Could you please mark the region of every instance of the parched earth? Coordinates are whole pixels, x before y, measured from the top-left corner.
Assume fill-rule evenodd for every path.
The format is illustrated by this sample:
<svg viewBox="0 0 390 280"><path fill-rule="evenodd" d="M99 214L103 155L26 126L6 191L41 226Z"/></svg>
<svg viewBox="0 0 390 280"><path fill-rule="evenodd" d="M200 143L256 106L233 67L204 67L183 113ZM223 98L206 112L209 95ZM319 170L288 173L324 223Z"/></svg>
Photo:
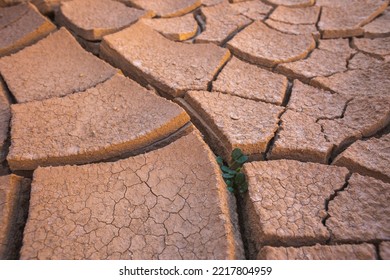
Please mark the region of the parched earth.
<svg viewBox="0 0 390 280"><path fill-rule="evenodd" d="M137 0L0 0L0 259L353 259L390 259L390 9L388 0L173 0L159 1ZM234 195L228 191L216 160L217 154L229 163L231 151L238 147L250 158L243 168L248 184L248 193Z"/></svg>

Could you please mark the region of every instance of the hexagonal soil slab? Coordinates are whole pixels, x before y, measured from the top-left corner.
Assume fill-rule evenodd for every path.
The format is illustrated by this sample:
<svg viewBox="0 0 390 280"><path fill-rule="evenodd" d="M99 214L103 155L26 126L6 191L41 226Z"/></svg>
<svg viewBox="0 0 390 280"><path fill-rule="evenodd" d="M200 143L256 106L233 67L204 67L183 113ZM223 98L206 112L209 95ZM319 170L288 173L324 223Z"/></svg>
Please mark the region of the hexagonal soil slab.
<svg viewBox="0 0 390 280"><path fill-rule="evenodd" d="M336 243L343 242L375 242L379 240L389 240L390 236L390 207L388 202L390 199L390 184L373 178L364 176L354 173L348 181L348 187L337 195L333 200L329 202L329 208L328 212L330 216L326 221L326 225L332 234L331 240Z"/></svg>
<svg viewBox="0 0 390 280"><path fill-rule="evenodd" d="M264 22L272 28L282 32L285 33L296 35L300 35L311 34L316 40L319 39L320 35L315 25L311 24L307 25L298 25L281 22L270 19L268 19Z"/></svg>
<svg viewBox="0 0 390 280"><path fill-rule="evenodd" d="M276 135L275 140L268 154L268 158L273 159L289 158L304 161L311 161L323 163L327 163L331 155L336 155L348 145L363 137L370 137L387 126L390 122L390 97L381 95L377 96L358 97L352 98L339 94L333 94L295 81L289 104L287 106L287 110L281 117L280 129Z"/></svg>
<svg viewBox="0 0 390 280"><path fill-rule="evenodd" d="M339 93L351 96L384 95L388 95L390 86L390 79L383 79L383 77L390 77L390 63L382 63L380 66L369 69L359 70L351 70L341 73L337 73L328 77L318 77L312 80L311 84Z"/></svg>
<svg viewBox="0 0 390 280"><path fill-rule="evenodd" d="M240 14L250 19L255 20L261 20L265 19L268 13L272 10L272 6L266 4L260 0L254 0L252 1L229 1L233 3L232 4L231 7L237 11Z"/></svg>
<svg viewBox="0 0 390 280"><path fill-rule="evenodd" d="M311 116L317 119L334 119L341 118L347 105L350 100L349 98L343 95L337 94L332 94L331 92L327 91L317 88L312 87L303 83L298 80L294 80L291 94L287 108L291 110Z"/></svg>
<svg viewBox="0 0 390 280"><path fill-rule="evenodd" d="M7 7L6 4L0 4L0 29L1 29L14 22L18 20L24 15L28 12L31 6L26 4L22 4L18 5L10 6Z"/></svg>
<svg viewBox="0 0 390 280"><path fill-rule="evenodd" d="M320 11L320 7L316 6L301 8L291 8L283 6L278 6L272 13L269 18L273 20L290 24L294 24L298 25L302 24L306 25L307 24L316 24L319 17Z"/></svg>
<svg viewBox="0 0 390 280"><path fill-rule="evenodd" d="M227 191L214 156L198 134L194 132L159 150L112 163L103 163L90 165L40 168L35 171L31 194L30 209L21 252L21 259L238 259L243 258L243 250L238 229L233 198Z"/></svg>
<svg viewBox="0 0 390 280"><path fill-rule="evenodd" d="M18 103L22 103L54 97L64 96L72 93L85 90L112 77L118 71L108 64L82 49L75 39L66 29L62 28L34 45L23 50L14 55L5 57L0 59L0 72L8 86Z"/></svg>
<svg viewBox="0 0 390 280"><path fill-rule="evenodd" d="M323 133L321 125L317 123L317 119L303 113L299 113L288 109L281 117L280 129L276 135L275 140L267 157L270 159L294 159L302 161L325 163L327 163L331 154L333 147L333 143L329 142Z"/></svg>
<svg viewBox="0 0 390 280"><path fill-rule="evenodd" d="M41 15L33 5L29 4L19 4L21 5L2 8L0 8L0 17L2 18L0 22L0 56L8 55L18 51L23 48L34 43L43 38L56 29L55 25L46 18Z"/></svg>
<svg viewBox="0 0 390 280"><path fill-rule="evenodd" d="M390 36L390 9L388 9L385 11L377 18L363 27L364 31L364 36L370 38L385 37Z"/></svg>
<svg viewBox="0 0 390 280"><path fill-rule="evenodd" d="M337 42L328 42L324 40L320 40L319 48L314 50L307 59L278 65L277 71L292 78L297 78L306 81L308 84L312 78L319 76L329 76L339 72L343 72L347 70L347 61L354 52L354 50L350 48L348 40L340 39L336 40L331 40Z"/></svg>
<svg viewBox="0 0 390 280"><path fill-rule="evenodd" d="M146 19L142 19L142 22L155 30L159 32L169 39L177 41L184 41L189 39L195 36L198 30L198 25L193 14L189 14L184 16L172 18L162 18Z"/></svg>
<svg viewBox="0 0 390 280"><path fill-rule="evenodd" d="M372 138L366 141L357 141L349 147L334 160L333 164L346 167L351 171L377 178L382 180L385 182L390 183L390 133L379 138Z"/></svg>
<svg viewBox="0 0 390 280"><path fill-rule="evenodd" d="M194 122L200 126L207 137L212 148L227 161L230 159L230 154L235 148L239 148L246 154L255 159L263 158L267 148L268 144L274 136L278 126L279 117L283 111L283 108L272 104L263 103L215 92L199 92L191 91L186 94L184 100L178 100L186 109L192 117Z"/></svg>
<svg viewBox="0 0 390 280"><path fill-rule="evenodd" d="M317 121L323 128L325 134L330 142L332 142L338 145L339 140L335 140L339 137L350 129L358 132L361 136L357 138L372 136L384 128L387 127L390 122L390 96L369 96L363 97L355 98L347 104L343 118L331 120L324 119Z"/></svg>
<svg viewBox="0 0 390 280"><path fill-rule="evenodd" d="M386 127L390 122L390 96L370 96L364 97L355 98L350 102L349 102L344 114L344 116L340 121L349 127L360 131L363 136L368 137L373 135L377 132Z"/></svg>
<svg viewBox="0 0 390 280"><path fill-rule="evenodd" d="M170 41L160 34L141 22L139 22L119 32L104 37L101 46L101 56L105 59L124 71L128 75L135 78L138 81L144 84L151 84L161 91L161 93L174 97L182 95L188 90L207 90L208 84L213 80L214 76L229 58L230 54L228 50L218 47L213 44L195 44L195 45Z"/></svg>
<svg viewBox="0 0 390 280"><path fill-rule="evenodd" d="M263 260L374 260L377 258L375 246L371 244L363 243L364 244L352 245L347 244L345 245L334 245L336 246L322 245L308 246L296 248L292 247L272 247L266 246L261 249L258 256L258 259Z"/></svg>
<svg viewBox="0 0 390 280"><path fill-rule="evenodd" d="M208 7L203 7L201 10L202 15L205 19L206 24L205 29L200 35L196 37L195 42L200 43L213 43L220 44L224 43L228 36L232 34L236 31L252 22L251 20L244 16L239 13L239 12L232 8L230 4L225 2L214 6Z"/></svg>
<svg viewBox="0 0 390 280"><path fill-rule="evenodd" d="M236 55L241 58L250 62L268 67L272 67L280 63L293 61L305 58L310 51L315 48L315 42L311 35L307 34L303 35L294 35L282 33L270 28L260 21L256 21L250 25L236 35L232 40L227 43L228 48Z"/></svg>
<svg viewBox="0 0 390 280"><path fill-rule="evenodd" d="M356 48L365 53L367 53L373 56L383 60L387 57L390 56L390 37L385 37L387 38L377 38L373 39L361 38L354 38L353 40L353 44Z"/></svg>
<svg viewBox="0 0 390 280"><path fill-rule="evenodd" d="M349 172L346 168L287 160L280 160L276 161L254 162L244 164L244 172L248 179L249 189L243 200L243 213L245 233L249 243L248 246L251 254L255 256L260 247L266 245L278 246L283 245L292 246L313 245L317 243L324 243L330 238L330 233L322 222L327 216L325 205L326 201L338 190L343 188Z"/></svg>
<svg viewBox="0 0 390 280"><path fill-rule="evenodd" d="M350 59L348 63L348 69L355 70L361 70L379 67L383 62L382 60L373 57L359 52Z"/></svg>
<svg viewBox="0 0 390 280"><path fill-rule="evenodd" d="M326 1L323 3L324 7L322 7L321 18L318 24L318 26L322 33L323 38L333 38L350 37L363 35L364 31L362 26L368 23L384 11L388 5L388 0L352 0L350 1Z"/></svg>
<svg viewBox="0 0 390 280"><path fill-rule="evenodd" d="M166 138L177 131L189 122L189 116L178 105L166 100L143 88L133 81L120 75L118 75L105 82L84 92L61 98L55 98L39 102L34 102L12 106L12 119L11 144L8 161L12 170L32 170L40 166L88 163L110 158L144 149L153 144Z"/></svg>
<svg viewBox="0 0 390 280"><path fill-rule="evenodd" d="M56 15L56 21L63 26L64 26L71 30L77 35L87 40L94 41L101 40L104 35L110 34L120 30L132 24L142 17L151 16L146 11L128 7L122 3L112 0L73 0L61 4L59 11Z"/></svg>
<svg viewBox="0 0 390 280"><path fill-rule="evenodd" d="M14 175L0 176L0 259L16 259L18 256L18 248L21 244L23 236L23 228L27 215L29 194L30 180Z"/></svg>
<svg viewBox="0 0 390 280"><path fill-rule="evenodd" d="M233 57L222 70L212 85L213 90L220 92L222 92L257 101L269 102L277 105L281 105L286 95L288 85L288 81L286 77L279 75L242 61L234 57Z"/></svg>

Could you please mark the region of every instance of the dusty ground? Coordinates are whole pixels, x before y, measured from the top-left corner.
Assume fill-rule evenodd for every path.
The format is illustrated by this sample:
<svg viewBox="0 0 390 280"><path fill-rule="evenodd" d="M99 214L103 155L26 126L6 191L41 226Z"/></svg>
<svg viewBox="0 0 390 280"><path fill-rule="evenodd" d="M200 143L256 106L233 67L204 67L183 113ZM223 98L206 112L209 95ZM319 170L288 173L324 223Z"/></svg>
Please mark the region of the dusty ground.
<svg viewBox="0 0 390 280"><path fill-rule="evenodd" d="M388 0L174 0L158 1L136 0L100 0L36 1L0 0L0 259L389 259L390 233L390 9ZM227 162L234 148L239 148L250 157L243 169L249 184L248 192L236 197L228 191L214 156L221 155Z"/></svg>

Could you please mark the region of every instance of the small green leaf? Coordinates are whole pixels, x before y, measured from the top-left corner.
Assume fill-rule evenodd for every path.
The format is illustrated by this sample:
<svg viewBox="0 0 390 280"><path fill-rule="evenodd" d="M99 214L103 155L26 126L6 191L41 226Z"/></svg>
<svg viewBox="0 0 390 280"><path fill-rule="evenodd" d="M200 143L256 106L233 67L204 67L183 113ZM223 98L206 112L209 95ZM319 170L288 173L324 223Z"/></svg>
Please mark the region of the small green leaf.
<svg viewBox="0 0 390 280"><path fill-rule="evenodd" d="M223 161L222 157L218 156L216 159L217 162L219 166L223 166Z"/></svg>
<svg viewBox="0 0 390 280"><path fill-rule="evenodd" d="M236 148L233 150L231 155L234 160L235 160L241 157L243 154L241 150L242 149Z"/></svg>
<svg viewBox="0 0 390 280"><path fill-rule="evenodd" d="M226 184L228 190L233 193L245 193L248 189L248 185L245 175L241 172L241 168L246 161L248 161L248 156L244 155L240 149L238 147L232 151L232 158L229 166L226 166L224 161L222 157L218 156L216 160L222 171L222 176Z"/></svg>
<svg viewBox="0 0 390 280"><path fill-rule="evenodd" d="M239 158L234 160L241 165L245 163L249 159L248 156L244 155L242 156Z"/></svg>
<svg viewBox="0 0 390 280"><path fill-rule="evenodd" d="M226 166L221 166L221 170L224 172L229 173L230 169Z"/></svg>
<svg viewBox="0 0 390 280"><path fill-rule="evenodd" d="M221 169L224 173L226 173L234 175L237 173L235 170L233 170L226 166L222 166Z"/></svg>
<svg viewBox="0 0 390 280"><path fill-rule="evenodd" d="M224 181L226 182L227 187L233 187L234 183L233 185L233 181L229 180Z"/></svg>
<svg viewBox="0 0 390 280"><path fill-rule="evenodd" d="M223 173L222 176L223 178L230 179L234 178L234 175L233 174Z"/></svg>

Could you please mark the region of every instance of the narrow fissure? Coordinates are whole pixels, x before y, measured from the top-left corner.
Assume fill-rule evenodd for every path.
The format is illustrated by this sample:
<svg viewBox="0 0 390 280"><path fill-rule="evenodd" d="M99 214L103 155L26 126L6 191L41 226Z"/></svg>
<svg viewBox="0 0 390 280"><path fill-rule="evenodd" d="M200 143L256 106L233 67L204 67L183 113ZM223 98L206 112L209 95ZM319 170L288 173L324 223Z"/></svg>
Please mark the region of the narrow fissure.
<svg viewBox="0 0 390 280"><path fill-rule="evenodd" d="M206 20L202 14L200 10L194 12L194 17L198 25L198 30L197 34L191 39L194 39L206 29Z"/></svg>
<svg viewBox="0 0 390 280"><path fill-rule="evenodd" d="M2 86L5 91L6 95L6 96L10 104L16 104L18 103L15 97L10 90L4 78L3 78L0 73L0 89Z"/></svg>
<svg viewBox="0 0 390 280"><path fill-rule="evenodd" d="M315 25L317 30L320 34L320 38L319 39L323 38L322 37L321 31L320 30L319 25L322 15L322 6L320 6L319 14L317 20L317 21Z"/></svg>
<svg viewBox="0 0 390 280"><path fill-rule="evenodd" d="M20 207L19 211L23 211L23 217L18 230L20 234L20 239L18 240L17 241L15 245L16 249L16 259L20 259L21 255L21 251L23 244L24 231L26 226L27 221L29 214L30 203L31 195L31 183L28 188L28 190L26 194L19 194L19 202L18 204ZM25 201L21 200L25 199Z"/></svg>
<svg viewBox="0 0 390 280"><path fill-rule="evenodd" d="M377 260L383 260L381 255L380 252L380 243L374 243L373 245L375 246L376 256L377 256Z"/></svg>
<svg viewBox="0 0 390 280"><path fill-rule="evenodd" d="M267 147L264 154L264 160L268 160L269 153L271 152L275 142L276 141L279 134L282 129L281 126L282 125L282 121L281 119L283 115L287 110L286 107L282 112L279 117L278 128L276 132L274 134L273 138L268 142Z"/></svg>
<svg viewBox="0 0 390 280"><path fill-rule="evenodd" d="M281 106L286 107L288 104L290 100L292 92L293 86L293 80L290 80L289 78L287 87L284 98L282 102Z"/></svg>
<svg viewBox="0 0 390 280"><path fill-rule="evenodd" d="M241 238L243 243L245 258L246 259L248 260L251 259L248 246L249 246L247 236L246 238L246 233L244 229L245 229L244 222L243 207L244 209L244 200L242 196L243 195L237 194L235 196L236 198L237 210L238 224L240 231Z"/></svg>
<svg viewBox="0 0 390 280"><path fill-rule="evenodd" d="M233 57L233 55L230 55L230 56L220 67L216 72L214 75L212 80L208 82L207 87L207 91L212 92L213 88L213 82L216 81L219 75L223 70L224 68L230 61Z"/></svg>
<svg viewBox="0 0 390 280"><path fill-rule="evenodd" d="M221 47L226 48L227 43L231 40L239 33L244 29L253 23L253 21L250 22L250 23L243 25L239 27L234 31L231 33L222 41L220 45Z"/></svg>
<svg viewBox="0 0 390 280"><path fill-rule="evenodd" d="M326 244L330 244L333 235L331 230L326 224L327 220L330 218L329 211L329 203L335 199L338 195L339 193L344 191L348 186L349 184L349 180L352 175L352 173L349 173L346 177L344 185L339 189L335 190L333 194L327 199L325 201L325 210L327 214L325 218L322 219L322 224L326 227L330 234L330 238L326 241Z"/></svg>

